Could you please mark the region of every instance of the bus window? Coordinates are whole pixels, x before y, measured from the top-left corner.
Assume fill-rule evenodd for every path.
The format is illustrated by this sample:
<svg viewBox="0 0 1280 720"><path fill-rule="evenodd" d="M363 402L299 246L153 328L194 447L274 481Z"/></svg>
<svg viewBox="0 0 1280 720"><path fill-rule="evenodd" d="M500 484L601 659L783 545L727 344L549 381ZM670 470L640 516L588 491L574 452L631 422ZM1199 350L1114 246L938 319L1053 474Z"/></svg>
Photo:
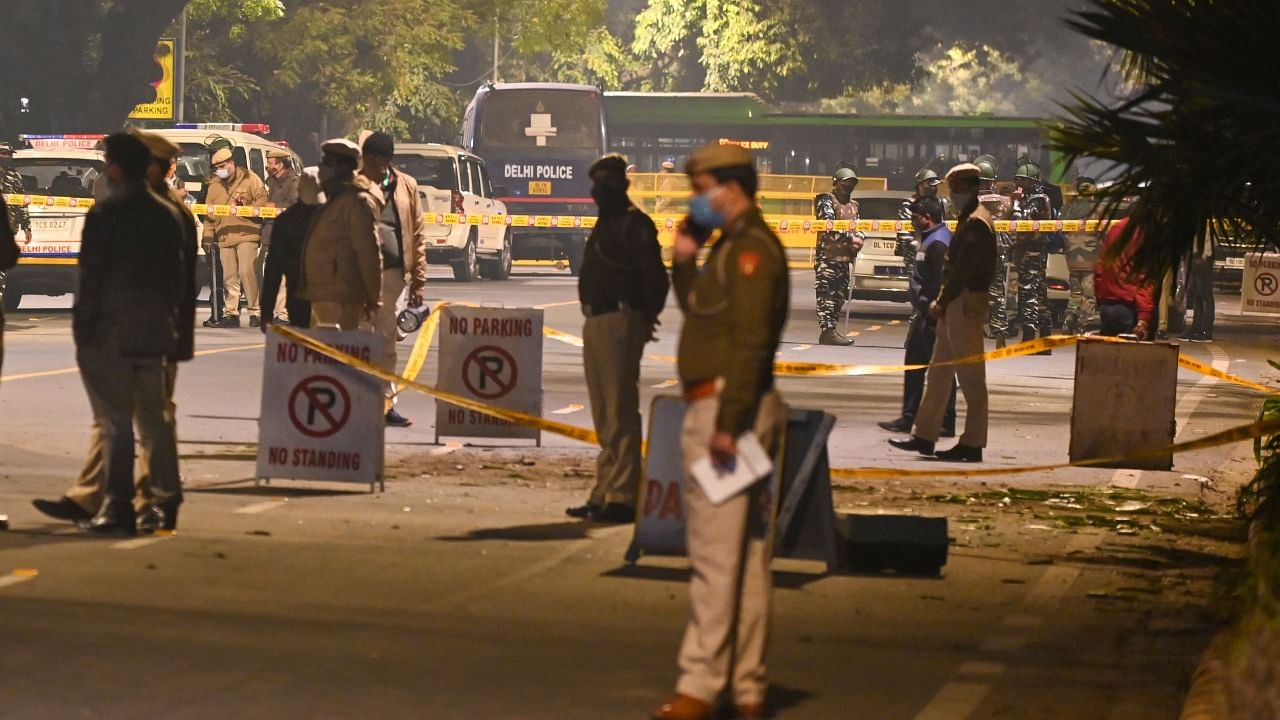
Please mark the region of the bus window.
<svg viewBox="0 0 1280 720"><path fill-rule="evenodd" d="M546 92L534 90L509 90L490 94L486 99L481 113L480 144L485 147L504 148L527 148L536 147L594 149L600 146L600 112L598 95L580 92Z"/></svg>

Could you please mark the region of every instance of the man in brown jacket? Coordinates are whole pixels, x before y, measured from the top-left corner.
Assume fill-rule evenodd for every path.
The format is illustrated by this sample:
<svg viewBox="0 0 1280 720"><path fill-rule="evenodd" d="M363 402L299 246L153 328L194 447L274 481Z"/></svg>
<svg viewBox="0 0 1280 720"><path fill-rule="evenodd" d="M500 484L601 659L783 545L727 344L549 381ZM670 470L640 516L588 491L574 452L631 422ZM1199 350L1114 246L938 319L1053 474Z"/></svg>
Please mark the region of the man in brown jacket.
<svg viewBox="0 0 1280 720"><path fill-rule="evenodd" d="M303 275L300 296L312 302L312 327L336 326L344 330L357 330L362 320L372 320L381 304L382 288L382 259L377 226L382 210L382 200L379 192L366 178L356 173L360 158L360 148L347 139L334 139L323 143L319 177L327 199L308 234L303 251Z"/></svg>
<svg viewBox="0 0 1280 720"><path fill-rule="evenodd" d="M215 326L226 328L240 327L239 306L242 288L248 307L250 327L257 327L260 321L258 280L254 269L261 238L261 220L232 214L222 215L211 213L204 217L204 241L207 245L216 243L222 268L226 301L224 318ZM206 201L209 205L240 207L261 207L267 202L268 194L267 187L259 177L248 169L237 167L231 148L219 147L210 158L215 175L209 180Z"/></svg>
<svg viewBox="0 0 1280 720"><path fill-rule="evenodd" d="M381 307L368 327L380 333L384 340L384 351L379 366L393 374L397 369L398 313L404 302L402 297L408 289L407 305L418 308L423 304L427 271L425 226L417 181L391 165L395 147L393 138L385 132L374 132L363 141L361 174L378 187L384 202L378 221L378 231L383 265ZM398 413L394 406L395 386L388 384L386 424L398 427L409 427L412 421Z"/></svg>

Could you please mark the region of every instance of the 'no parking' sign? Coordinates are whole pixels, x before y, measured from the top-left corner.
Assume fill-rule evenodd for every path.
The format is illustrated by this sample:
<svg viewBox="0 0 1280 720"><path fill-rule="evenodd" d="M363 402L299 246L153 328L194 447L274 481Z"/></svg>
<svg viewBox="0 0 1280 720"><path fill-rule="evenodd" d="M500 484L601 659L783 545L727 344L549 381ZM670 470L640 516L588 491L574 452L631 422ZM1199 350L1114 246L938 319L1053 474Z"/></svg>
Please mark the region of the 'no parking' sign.
<svg viewBox="0 0 1280 720"><path fill-rule="evenodd" d="M442 311L440 327L440 348L437 386L441 389L485 404L538 416L542 413L542 367L543 311L534 309L476 308L447 306ZM539 439L539 431L482 413L437 401L437 437L469 437Z"/></svg>
<svg viewBox="0 0 1280 720"><path fill-rule="evenodd" d="M382 479L384 454L383 394L381 381L272 332L267 334L257 464L258 478L304 479L374 483ZM381 340L372 333L359 331L309 330L307 334L350 355L368 361L382 348Z"/></svg>

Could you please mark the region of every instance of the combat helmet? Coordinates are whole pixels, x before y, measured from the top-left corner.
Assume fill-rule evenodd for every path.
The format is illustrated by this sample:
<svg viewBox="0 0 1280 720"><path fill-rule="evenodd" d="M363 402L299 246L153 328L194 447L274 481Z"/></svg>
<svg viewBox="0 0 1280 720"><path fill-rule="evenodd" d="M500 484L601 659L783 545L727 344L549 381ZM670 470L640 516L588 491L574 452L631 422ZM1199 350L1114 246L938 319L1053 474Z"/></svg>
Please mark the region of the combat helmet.
<svg viewBox="0 0 1280 720"><path fill-rule="evenodd" d="M1026 159L1019 164L1015 173L1015 179L1026 179L1039 181L1041 178L1041 170L1039 165L1033 161Z"/></svg>
<svg viewBox="0 0 1280 720"><path fill-rule="evenodd" d="M837 181L851 179L857 182L859 179L855 171L851 168L846 166L842 166L835 171L833 175L833 180Z"/></svg>
<svg viewBox="0 0 1280 720"><path fill-rule="evenodd" d="M941 183L942 181L934 170L930 168L924 168L915 173L915 184L928 183L931 185L936 185Z"/></svg>
<svg viewBox="0 0 1280 720"><path fill-rule="evenodd" d="M986 181L992 181L996 180L997 172L995 160L990 156L981 156L973 162L978 167L980 179Z"/></svg>

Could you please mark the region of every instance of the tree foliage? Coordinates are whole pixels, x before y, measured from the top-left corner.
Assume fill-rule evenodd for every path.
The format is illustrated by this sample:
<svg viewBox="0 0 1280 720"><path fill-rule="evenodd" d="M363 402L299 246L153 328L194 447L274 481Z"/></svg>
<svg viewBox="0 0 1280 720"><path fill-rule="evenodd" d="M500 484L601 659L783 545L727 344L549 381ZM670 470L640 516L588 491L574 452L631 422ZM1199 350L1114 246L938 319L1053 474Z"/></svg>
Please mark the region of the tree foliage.
<svg viewBox="0 0 1280 720"><path fill-rule="evenodd" d="M1053 141L1058 149L1074 157L1089 156L1114 163L1121 169L1115 183L1103 195L1113 205L1126 197L1136 197L1122 241L1128 242L1139 233L1145 239L1135 259L1145 270L1161 272L1214 237L1249 236L1272 248L1280 247L1280 178L1274 170L1280 162L1280 146L1275 142L1274 117L1280 105L1280 88L1275 81L1269 48L1280 27L1273 3L1265 0L1094 0L1091 8L1076 15L1070 23L1082 34L1114 46L1126 53L1140 83L1131 97L1116 101L1080 94L1065 110Z"/></svg>

